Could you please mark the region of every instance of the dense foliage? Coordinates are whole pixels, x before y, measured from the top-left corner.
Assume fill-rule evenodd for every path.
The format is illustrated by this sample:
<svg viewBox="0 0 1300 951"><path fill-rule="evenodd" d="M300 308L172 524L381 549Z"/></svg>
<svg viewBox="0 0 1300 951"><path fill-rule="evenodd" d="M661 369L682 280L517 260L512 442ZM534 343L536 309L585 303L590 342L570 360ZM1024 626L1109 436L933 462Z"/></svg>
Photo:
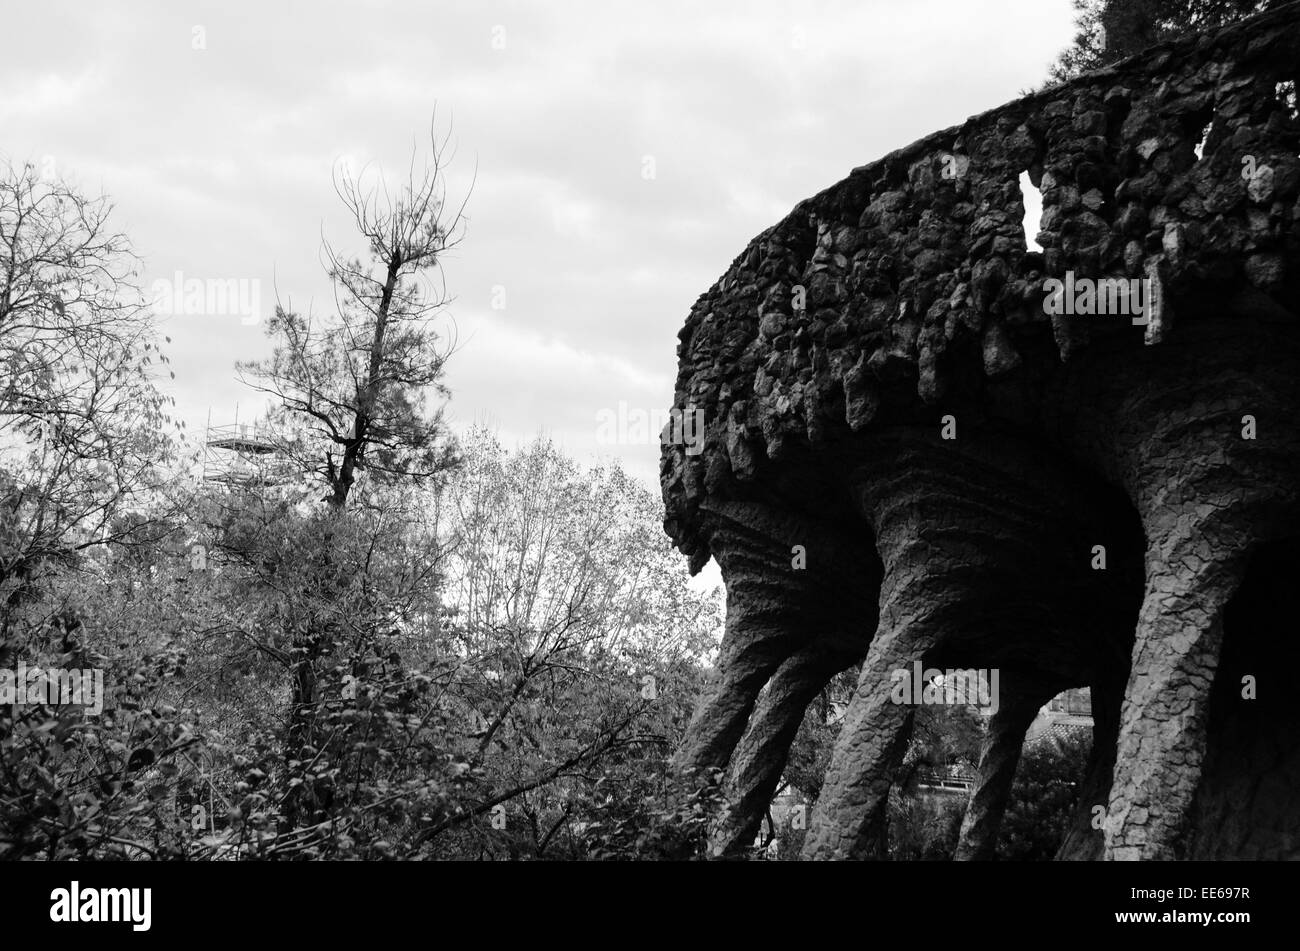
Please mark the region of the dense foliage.
<svg viewBox="0 0 1300 951"><path fill-rule="evenodd" d="M1051 82L1063 82L1087 71L1104 67L1137 53L1153 44L1192 33L1217 28L1280 5L1289 0L1074 0L1076 32L1072 42L1060 55L1049 71Z"/></svg>
<svg viewBox="0 0 1300 951"><path fill-rule="evenodd" d="M666 761L686 725L720 622L718 596L694 589L660 528L657 497L615 466L585 472L545 440L509 453L484 431L454 441L431 406L446 355L432 327L439 306L417 279L455 239L455 217L443 224L436 162L389 206L354 182L341 183L376 268L330 253L330 275L341 287L337 317L317 322L281 311L269 327L275 353L246 372L276 397L266 430L284 435L274 479L203 482L182 461L183 442L163 410L151 316L130 281L139 270L125 239L107 228L108 206L24 168L9 169L0 188L0 353L7 367L0 411L0 668L100 672L105 694L102 711L43 695L0 705L0 853L8 857L309 858L684 856L700 854L717 786L677 788Z"/></svg>
<svg viewBox="0 0 1300 951"><path fill-rule="evenodd" d="M1084 778L1091 746L1091 737L1089 731L1074 731L1059 740L1029 745L1023 752L1013 785L1010 800L1002 823L997 851L997 858L1008 860L1051 860L1062 842L1079 795L1080 784Z"/></svg>

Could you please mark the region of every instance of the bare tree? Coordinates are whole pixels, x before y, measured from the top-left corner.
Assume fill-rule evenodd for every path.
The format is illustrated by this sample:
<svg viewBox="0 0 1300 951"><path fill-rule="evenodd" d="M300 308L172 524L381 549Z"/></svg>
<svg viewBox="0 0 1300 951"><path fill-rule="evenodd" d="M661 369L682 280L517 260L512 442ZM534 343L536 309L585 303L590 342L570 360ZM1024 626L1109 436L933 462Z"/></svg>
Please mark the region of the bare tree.
<svg viewBox="0 0 1300 951"><path fill-rule="evenodd" d="M342 510L361 472L378 481L430 479L453 461L442 429L440 409L429 411L428 395L446 396L441 374L454 346L438 334L432 324L449 302L440 259L463 238L465 200L453 208L447 204L445 178L449 138L431 128L429 157L420 167L414 154L406 181L394 199L382 176L338 170L334 187L367 244L368 259L344 257L329 241L322 242L325 265L334 289L335 313L323 324L278 306L267 330L279 343L269 360L242 364L240 370L255 388L276 398L274 416L299 425L302 436L287 447L306 471L319 475L329 486L326 502Z"/></svg>

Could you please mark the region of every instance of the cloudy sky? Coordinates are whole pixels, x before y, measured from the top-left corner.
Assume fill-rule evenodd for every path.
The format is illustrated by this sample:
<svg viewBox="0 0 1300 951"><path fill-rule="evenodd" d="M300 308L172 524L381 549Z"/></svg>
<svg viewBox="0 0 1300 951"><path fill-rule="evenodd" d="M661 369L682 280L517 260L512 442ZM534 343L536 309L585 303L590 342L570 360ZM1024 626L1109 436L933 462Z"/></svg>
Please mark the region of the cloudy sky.
<svg viewBox="0 0 1300 951"><path fill-rule="evenodd" d="M278 296L301 310L328 311L331 301L319 262L322 233L345 252L362 253L331 187L331 173L342 160L399 174L427 136L434 109L459 148L447 181L452 195L463 195L474 178L465 242L443 262L461 349L448 367L454 425L490 424L510 446L546 431L580 459L613 455L650 483L657 476L657 444L601 444L597 413L661 410L671 403L677 333L691 305L749 240L800 201L888 151L1010 99L1043 81L1047 65L1072 34L1070 0L914 0L723 2L716 0L497 2L56 2L45 0L8 11L0 73L0 158L34 162L114 200L116 225L130 236L145 265L144 284L175 278L248 281L264 317ZM232 364L267 352L262 328L238 313L169 315L164 321L177 380L165 381L190 429L255 415L260 401L236 381Z"/></svg>

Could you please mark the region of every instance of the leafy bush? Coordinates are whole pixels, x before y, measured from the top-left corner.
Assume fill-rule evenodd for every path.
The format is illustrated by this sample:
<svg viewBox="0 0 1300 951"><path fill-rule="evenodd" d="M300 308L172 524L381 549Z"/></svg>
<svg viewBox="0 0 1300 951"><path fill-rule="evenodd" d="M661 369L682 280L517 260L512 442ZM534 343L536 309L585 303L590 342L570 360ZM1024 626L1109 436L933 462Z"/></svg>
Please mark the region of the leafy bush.
<svg viewBox="0 0 1300 951"><path fill-rule="evenodd" d="M1023 751L1013 784L1009 803L1003 819L996 854L999 859L1026 861L1045 861L1053 858L1063 839L1079 794L1079 785L1085 774L1091 746L1091 735L1087 730L1073 731L1060 740L1031 744Z"/></svg>

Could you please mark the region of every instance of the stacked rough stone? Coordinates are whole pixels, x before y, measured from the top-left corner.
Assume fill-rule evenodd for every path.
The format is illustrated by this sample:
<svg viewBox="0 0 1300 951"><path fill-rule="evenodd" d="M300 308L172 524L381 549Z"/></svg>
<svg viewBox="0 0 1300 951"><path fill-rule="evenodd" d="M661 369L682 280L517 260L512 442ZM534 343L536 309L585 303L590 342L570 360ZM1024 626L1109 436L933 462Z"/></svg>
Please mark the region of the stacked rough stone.
<svg viewBox="0 0 1300 951"><path fill-rule="evenodd" d="M881 693L890 670L919 656L1006 667L1012 698L993 736L961 854L987 855L1009 785L1024 713L1067 687L1090 685L1098 698L1094 757L1064 856L1300 855L1300 717L1272 697L1240 698L1240 679L1299 659L1266 610L1241 598L1271 599L1300 548L1300 427L1300 128L1293 99L1300 66L1300 3L1218 32L1156 47L1118 65L999 107L859 168L757 237L695 305L680 335L676 407L703 409L708 434L700 456L666 444L661 468L668 531L696 569L716 557L729 591L720 680L702 704L678 760L685 767L725 767L734 809L717 836L720 849L742 848L778 778L801 711L834 673L862 660L864 670L809 830L807 853L818 858L878 854L885 792L912 718ZM1069 274L1076 280L1146 279L1156 295L1140 326L1126 315L1048 314L1044 282ZM1019 178L1025 172L1042 193L1041 253L1026 249ZM1110 554L1104 572L1089 562L1096 544Z"/></svg>

